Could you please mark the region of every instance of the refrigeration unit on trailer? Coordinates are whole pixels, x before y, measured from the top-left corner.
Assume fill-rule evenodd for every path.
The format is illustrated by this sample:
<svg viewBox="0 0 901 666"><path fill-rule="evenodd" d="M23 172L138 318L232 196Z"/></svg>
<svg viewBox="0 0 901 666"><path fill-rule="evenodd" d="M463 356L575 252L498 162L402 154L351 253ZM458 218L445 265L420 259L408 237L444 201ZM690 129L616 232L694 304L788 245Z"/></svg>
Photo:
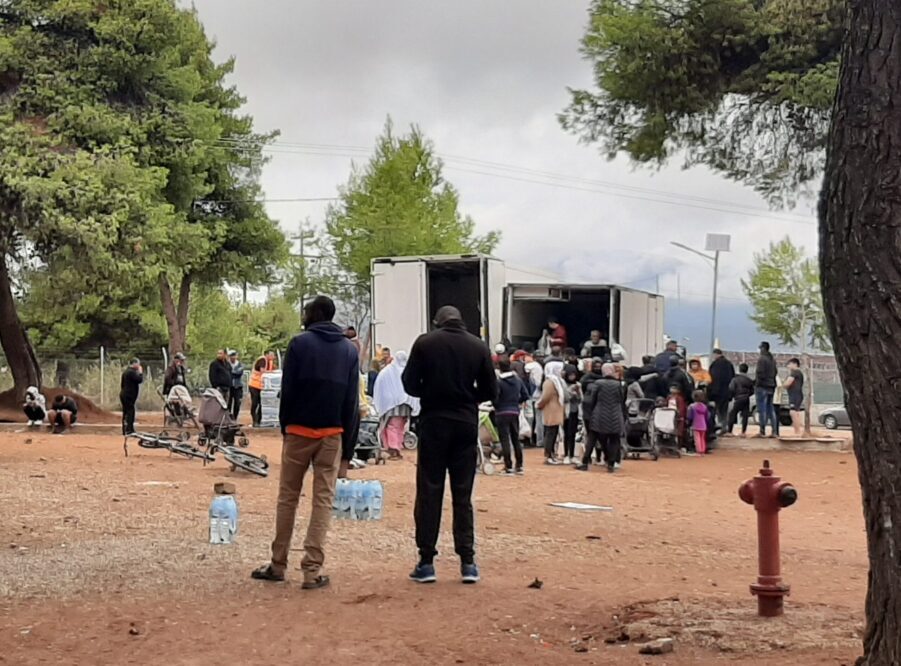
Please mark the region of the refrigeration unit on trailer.
<svg viewBox="0 0 901 666"><path fill-rule="evenodd" d="M451 304L459 309L468 330L488 342L500 339L502 320L500 295L505 283L503 262L494 258L478 255L445 256L377 258L372 261L372 336L374 344L394 350L409 350L416 338L430 329L438 308Z"/></svg>
<svg viewBox="0 0 901 666"><path fill-rule="evenodd" d="M589 340L591 331L598 330L609 345L616 342L626 350L629 364L638 364L643 355L654 354L662 349L663 335L664 300L662 296L612 285L557 284L509 284L504 292L504 337L517 347L528 341L536 345L551 318L556 318L567 330L568 344L578 352L585 341Z"/></svg>

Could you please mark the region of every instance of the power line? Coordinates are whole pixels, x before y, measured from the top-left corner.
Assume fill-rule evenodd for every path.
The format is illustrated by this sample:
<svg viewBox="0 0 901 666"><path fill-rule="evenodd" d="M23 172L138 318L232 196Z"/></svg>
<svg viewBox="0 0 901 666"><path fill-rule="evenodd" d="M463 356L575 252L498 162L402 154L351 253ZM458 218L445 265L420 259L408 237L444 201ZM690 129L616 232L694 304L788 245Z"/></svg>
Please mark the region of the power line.
<svg viewBox="0 0 901 666"><path fill-rule="evenodd" d="M815 225L814 221L790 214L773 213L760 208L711 198L688 195L617 183L543 171L479 159L437 153L446 163L448 169L480 175L567 189L694 208L808 225ZM370 154L370 149L360 146L278 142L270 144L248 142L232 139L219 140L232 147L251 146L276 154L296 154L331 157L356 157ZM470 169L466 166L491 169L507 173ZM574 184L590 185L594 187L578 187ZM460 162L463 166L457 166L452 162ZM594 188L607 188L602 191Z"/></svg>

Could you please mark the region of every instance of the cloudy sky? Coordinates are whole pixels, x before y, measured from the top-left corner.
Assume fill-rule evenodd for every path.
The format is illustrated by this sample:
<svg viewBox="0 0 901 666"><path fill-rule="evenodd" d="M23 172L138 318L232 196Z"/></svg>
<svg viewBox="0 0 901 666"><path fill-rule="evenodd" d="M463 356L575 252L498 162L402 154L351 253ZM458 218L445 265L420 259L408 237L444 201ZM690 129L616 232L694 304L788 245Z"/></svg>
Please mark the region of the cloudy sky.
<svg viewBox="0 0 901 666"><path fill-rule="evenodd" d="M446 160L446 175L460 191L463 211L473 217L480 230L500 229L504 236L496 255L512 264L526 264L561 273L567 280L598 283L614 282L654 291L659 277L673 334L707 340L712 273L703 260L668 244L674 240L702 250L706 232L732 234L733 251L724 259L720 286L724 347L750 348L760 336L747 321L739 281L747 272L753 253L787 234L813 252L816 246L816 226L808 201L789 213L774 213L752 192L701 169L683 170L678 162L662 170L634 169L625 158L611 162L561 129L555 117L568 103L566 87L590 87L590 68L577 51L587 17L588 0L457 0L449 4L409 0L264 0L193 0L208 33L218 41L217 58L237 57L234 79L260 129L282 131L263 179L267 199L330 198L347 178L352 160L363 162L389 114L399 128L418 123ZM269 202L269 210L287 232L295 232L303 220L321 224L325 202Z"/></svg>

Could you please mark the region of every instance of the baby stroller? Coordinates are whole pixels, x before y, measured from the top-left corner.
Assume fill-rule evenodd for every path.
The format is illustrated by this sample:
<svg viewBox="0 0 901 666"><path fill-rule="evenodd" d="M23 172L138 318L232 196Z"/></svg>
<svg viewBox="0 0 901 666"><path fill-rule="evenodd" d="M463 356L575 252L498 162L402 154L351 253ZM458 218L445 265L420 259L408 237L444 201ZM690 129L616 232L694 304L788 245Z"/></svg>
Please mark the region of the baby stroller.
<svg viewBox="0 0 901 666"><path fill-rule="evenodd" d="M264 477L268 475L269 463L265 456L258 456L242 450L248 446L249 442L241 427L234 419L228 409L226 401L217 389L207 389L202 396L199 418L203 430L198 436L198 448L206 453L204 464L215 459L215 454L221 452L226 460L231 464L232 471L239 469Z"/></svg>
<svg viewBox="0 0 901 666"><path fill-rule="evenodd" d="M651 399L639 399L633 401L629 404L626 424L626 436L623 451L624 456L639 459L642 454L647 454L655 461L659 458L658 445L651 432L651 422L655 407L655 401Z"/></svg>
<svg viewBox="0 0 901 666"><path fill-rule="evenodd" d="M480 405L479 414L478 457L478 469L488 476L495 472L495 465L502 460L502 449L498 432L491 420L491 413L493 409L488 402Z"/></svg>
<svg viewBox="0 0 901 666"><path fill-rule="evenodd" d="M158 390L159 395L163 398L164 408L164 426L176 426L180 428L186 427L186 423L190 423L196 428L200 428L194 411L192 399L190 393L186 387L182 385L177 385L172 387L167 397L163 395L162 390Z"/></svg>
<svg viewBox="0 0 901 666"><path fill-rule="evenodd" d="M245 449L249 443L239 424L234 420L229 411L227 403L218 390L210 388L204 391L198 418L204 430L199 437L201 446L207 446L214 445L218 447L236 445Z"/></svg>
<svg viewBox="0 0 901 666"><path fill-rule="evenodd" d="M376 464L386 462L385 457L381 455L380 426L379 418L370 416L361 419L357 441L355 447L355 457L363 461L367 461L373 457L376 459Z"/></svg>
<svg viewBox="0 0 901 666"><path fill-rule="evenodd" d="M653 412L651 438L658 455L665 455L675 457L681 457L678 429L678 424L679 415L677 409L665 406L656 407Z"/></svg>

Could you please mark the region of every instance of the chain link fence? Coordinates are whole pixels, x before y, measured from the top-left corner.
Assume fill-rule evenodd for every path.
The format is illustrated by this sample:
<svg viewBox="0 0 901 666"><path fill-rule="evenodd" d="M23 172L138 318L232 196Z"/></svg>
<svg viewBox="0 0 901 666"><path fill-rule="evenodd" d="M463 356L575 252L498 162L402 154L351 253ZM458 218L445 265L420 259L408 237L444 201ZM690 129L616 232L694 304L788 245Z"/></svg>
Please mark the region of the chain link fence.
<svg viewBox="0 0 901 666"><path fill-rule="evenodd" d="M812 376L812 381L815 405L820 406L844 405L844 392L838 367L834 356L825 354L809 354ZM759 354L755 352L741 352L725 351L724 355L737 366L741 363L747 363L749 367L749 374L753 376ZM785 367L790 359L801 356L796 353L773 353L776 362L780 378L784 379L786 375ZM807 375L808 371L806 358L802 362L802 371Z"/></svg>
<svg viewBox="0 0 901 666"><path fill-rule="evenodd" d="M161 349L153 353L137 354L133 351L120 351L103 348L87 352L36 349L36 353L41 367L44 387L60 387L67 388L85 397L103 409L113 411L120 410L119 396L121 377L130 360L137 356L141 361L144 371L144 381L136 408L141 411L161 411L163 402L159 392L162 388L167 361ZM190 357L188 363L188 385L193 394L199 395L208 384L208 366L211 359L198 359L195 364ZM5 357L0 353L0 392L13 388L13 379Z"/></svg>

